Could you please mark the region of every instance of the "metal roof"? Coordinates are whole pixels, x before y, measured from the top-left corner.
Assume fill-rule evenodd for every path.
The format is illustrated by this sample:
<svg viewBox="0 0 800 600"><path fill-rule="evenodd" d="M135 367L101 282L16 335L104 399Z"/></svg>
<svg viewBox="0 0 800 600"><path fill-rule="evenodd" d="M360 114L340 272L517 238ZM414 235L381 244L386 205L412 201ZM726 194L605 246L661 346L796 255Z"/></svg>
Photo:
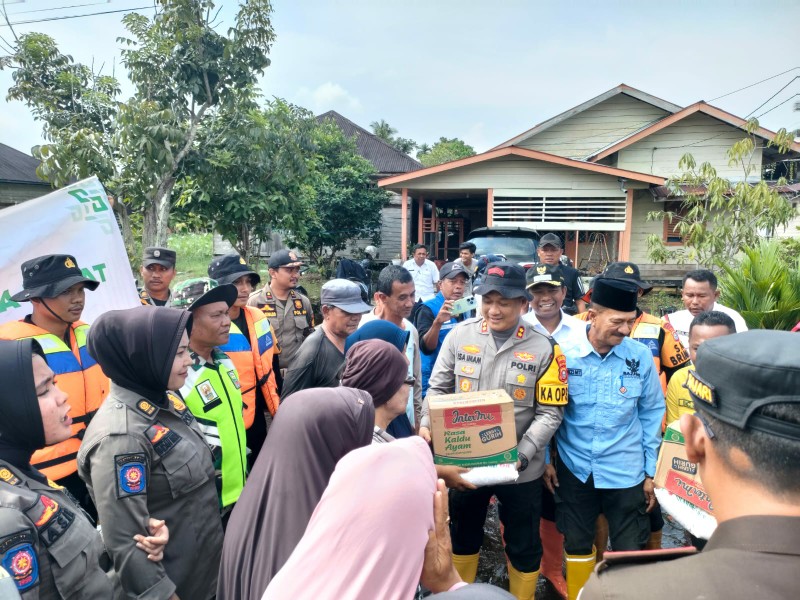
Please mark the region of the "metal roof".
<svg viewBox="0 0 800 600"><path fill-rule="evenodd" d="M331 119L348 138L354 138L358 153L372 163L379 175L384 176L411 172L422 168L422 164L409 156L399 151L372 133L359 126L335 111L331 110L316 117L319 122Z"/></svg>
<svg viewBox="0 0 800 600"><path fill-rule="evenodd" d="M36 169L40 164L38 160L29 155L19 151L7 145L0 143L0 182L7 183L30 184L35 184L50 187L48 183L39 178L36 173Z"/></svg>

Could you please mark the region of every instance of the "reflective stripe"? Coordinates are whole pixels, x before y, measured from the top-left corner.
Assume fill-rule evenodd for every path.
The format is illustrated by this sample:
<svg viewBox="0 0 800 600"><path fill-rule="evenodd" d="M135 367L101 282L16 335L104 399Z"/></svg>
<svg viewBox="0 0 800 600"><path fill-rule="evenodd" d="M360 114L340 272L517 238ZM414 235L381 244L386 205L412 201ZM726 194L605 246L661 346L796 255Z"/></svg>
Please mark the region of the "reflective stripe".
<svg viewBox="0 0 800 600"><path fill-rule="evenodd" d="M232 352L250 351L250 346L246 338L235 326L235 324L231 323L231 327L229 341L224 345L219 347L220 350L227 353Z"/></svg>
<svg viewBox="0 0 800 600"><path fill-rule="evenodd" d="M82 371L81 365L75 357L71 350L63 350L61 351L51 351L51 353L46 353L46 360L49 366L53 371L55 375L61 375L69 373L73 373Z"/></svg>

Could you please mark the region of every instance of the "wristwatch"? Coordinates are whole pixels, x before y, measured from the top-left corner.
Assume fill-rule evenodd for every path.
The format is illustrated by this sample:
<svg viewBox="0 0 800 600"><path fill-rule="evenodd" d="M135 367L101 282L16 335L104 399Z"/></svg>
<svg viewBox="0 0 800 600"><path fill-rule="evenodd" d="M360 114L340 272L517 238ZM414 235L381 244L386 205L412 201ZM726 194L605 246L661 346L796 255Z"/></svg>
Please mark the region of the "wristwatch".
<svg viewBox="0 0 800 600"><path fill-rule="evenodd" d="M529 460L524 454L520 453L518 453L518 459L520 462L520 468L517 470L520 472L524 471L528 466L529 462Z"/></svg>

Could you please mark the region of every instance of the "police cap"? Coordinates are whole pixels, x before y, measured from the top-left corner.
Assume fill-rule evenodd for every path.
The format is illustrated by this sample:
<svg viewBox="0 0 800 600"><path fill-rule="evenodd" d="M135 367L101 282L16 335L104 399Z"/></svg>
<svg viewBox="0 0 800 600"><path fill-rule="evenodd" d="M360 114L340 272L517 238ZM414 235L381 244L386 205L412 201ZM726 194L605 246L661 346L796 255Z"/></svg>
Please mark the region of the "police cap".
<svg viewBox="0 0 800 600"><path fill-rule="evenodd" d="M144 267L154 264L158 264L166 268L174 268L176 264L176 252L170 249L158 247L148 247L144 249L142 263Z"/></svg>
<svg viewBox="0 0 800 600"><path fill-rule="evenodd" d="M800 441L800 425L754 413L759 407L776 404L800 404L800 364L796 361L800 353L800 335L786 331L753 330L709 340L700 345L697 352L696 371L691 372L686 384L697 410L707 413L716 419L742 430L750 429L794 440Z"/></svg>
<svg viewBox="0 0 800 600"><path fill-rule="evenodd" d="M54 298L76 284L81 283L90 290L94 290L98 287L99 282L84 276L73 255L53 254L35 258L24 262L21 267L23 279L23 289L12 296L11 300L18 302L27 301L33 298Z"/></svg>

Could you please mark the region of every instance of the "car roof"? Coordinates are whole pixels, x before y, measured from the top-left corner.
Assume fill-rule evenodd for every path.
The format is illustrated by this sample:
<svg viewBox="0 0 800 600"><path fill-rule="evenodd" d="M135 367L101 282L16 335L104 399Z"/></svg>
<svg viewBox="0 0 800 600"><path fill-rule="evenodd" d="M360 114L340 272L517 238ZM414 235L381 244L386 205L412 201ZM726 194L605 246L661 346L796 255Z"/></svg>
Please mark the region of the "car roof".
<svg viewBox="0 0 800 600"><path fill-rule="evenodd" d="M483 227L472 230L468 235L466 239L468 240L479 237L502 235L509 237L521 237L539 239L539 235L537 231L533 229L520 227Z"/></svg>

